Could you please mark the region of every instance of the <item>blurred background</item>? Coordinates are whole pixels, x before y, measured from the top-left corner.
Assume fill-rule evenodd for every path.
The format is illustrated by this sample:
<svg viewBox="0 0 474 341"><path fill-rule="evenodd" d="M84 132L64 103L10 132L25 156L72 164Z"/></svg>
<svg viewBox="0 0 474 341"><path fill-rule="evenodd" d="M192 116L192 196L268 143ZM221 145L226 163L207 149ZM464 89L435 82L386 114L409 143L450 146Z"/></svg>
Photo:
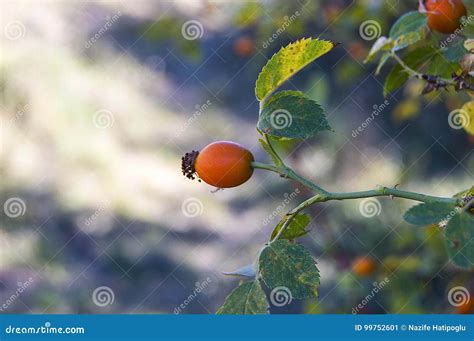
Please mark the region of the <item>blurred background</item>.
<svg viewBox="0 0 474 341"><path fill-rule="evenodd" d="M448 197L474 184L474 140L464 131L451 128L446 117L468 99L466 94L442 92L419 96L422 86L414 80L384 100L383 76L374 76L375 65L362 63L375 40L359 35L361 22L376 19L384 36L398 16L417 7L417 1L340 0L322 1L17 1L1 1L0 204L0 313L214 313L240 279L221 274L253 262L281 215L312 194L275 174L258 171L241 187L214 192L210 186L183 178L180 169L181 156L187 151L197 150L214 140L232 140L247 146L259 161L270 162L258 144L256 126L258 107L253 88L259 71L271 56L283 46L302 37L322 37L342 44L299 73L284 88L301 90L323 105L335 133L321 133L317 138L279 145L289 165L331 191L369 190L377 185L393 186ZM448 302L447 291L456 286L473 289L473 272L456 268L447 259L441 227L418 228L403 222L402 214L413 202L381 198L370 203L376 213L364 213L362 200L321 204L308 210L313 218L310 233L300 240L312 251L322 275L318 301L297 301L270 310L274 313L419 313L456 313L456 308ZM354 273L350 264L359 256L369 256L375 263L375 269L367 274ZM353 133L376 109L380 113L357 134Z"/></svg>

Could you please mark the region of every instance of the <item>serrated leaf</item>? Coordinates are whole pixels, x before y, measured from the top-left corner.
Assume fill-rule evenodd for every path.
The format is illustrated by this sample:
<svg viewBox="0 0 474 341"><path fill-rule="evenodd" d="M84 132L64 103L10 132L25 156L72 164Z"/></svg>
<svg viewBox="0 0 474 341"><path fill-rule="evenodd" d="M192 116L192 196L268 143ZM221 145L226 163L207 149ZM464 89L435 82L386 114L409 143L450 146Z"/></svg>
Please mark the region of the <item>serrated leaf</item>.
<svg viewBox="0 0 474 341"><path fill-rule="evenodd" d="M417 11L412 11L405 14L398 19L394 24L390 30L389 37L395 41L394 51L402 49L417 42L422 39L425 35L425 29L427 26L427 16Z"/></svg>
<svg viewBox="0 0 474 341"><path fill-rule="evenodd" d="M325 130L332 130L321 107L314 101L307 98L284 91L283 93L276 93L276 100L272 97L268 100L268 104L264 106L257 125L259 130L266 134L281 138L307 138L315 135L319 132Z"/></svg>
<svg viewBox="0 0 474 341"><path fill-rule="evenodd" d="M424 46L406 54L402 59L407 65L413 69L417 69L432 58L437 52L430 46ZM385 80L384 87L384 96L387 96L387 94L394 91L400 87L409 79L409 74L399 65L401 64L396 64L392 69Z"/></svg>
<svg viewBox="0 0 474 341"><path fill-rule="evenodd" d="M234 271L228 272L223 272L224 275L231 276L240 277L253 278L255 277L257 272L254 264L248 264Z"/></svg>
<svg viewBox="0 0 474 341"><path fill-rule="evenodd" d="M280 239L285 239L292 240L297 238L303 236L309 232L304 228L310 223L311 219L310 215L304 214L297 214L291 221L289 225L280 237ZM286 217L280 221L277 225L273 231L271 237L272 241L276 236L285 222L287 221L288 217L284 216Z"/></svg>
<svg viewBox="0 0 474 341"><path fill-rule="evenodd" d="M300 299L313 297L317 297L317 290L319 283L319 273L314 260L311 255L302 245L296 244L290 244L288 240L280 239L271 243L260 252L259 265L260 273L264 282L270 289L274 289L278 287L284 287L289 290L291 297Z"/></svg>
<svg viewBox="0 0 474 341"><path fill-rule="evenodd" d="M450 219L453 215L457 212L455 204L439 202L432 203L423 203L412 207L404 213L404 219L411 224L423 226L431 224L436 224L444 220Z"/></svg>
<svg viewBox="0 0 474 341"><path fill-rule="evenodd" d="M281 91L272 95L271 97L266 100L263 107L265 108L266 107L271 103L276 100L281 98L282 97L286 96L305 97L305 95L304 93L300 91L290 90L284 90L286 91Z"/></svg>
<svg viewBox="0 0 474 341"><path fill-rule="evenodd" d="M330 41L309 38L305 38L288 45L272 56L260 73L256 82L256 98L261 101L265 99L268 95L274 91L284 82L314 60L332 50L336 44Z"/></svg>
<svg viewBox="0 0 474 341"><path fill-rule="evenodd" d="M466 212L461 212L453 217L449 222L446 228L445 234L446 238L448 253L455 264L465 268L471 268L474 263L474 215Z"/></svg>
<svg viewBox="0 0 474 341"><path fill-rule="evenodd" d="M264 292L258 280L244 283L232 291L226 299L222 307L217 312L217 314L268 314L269 306Z"/></svg>

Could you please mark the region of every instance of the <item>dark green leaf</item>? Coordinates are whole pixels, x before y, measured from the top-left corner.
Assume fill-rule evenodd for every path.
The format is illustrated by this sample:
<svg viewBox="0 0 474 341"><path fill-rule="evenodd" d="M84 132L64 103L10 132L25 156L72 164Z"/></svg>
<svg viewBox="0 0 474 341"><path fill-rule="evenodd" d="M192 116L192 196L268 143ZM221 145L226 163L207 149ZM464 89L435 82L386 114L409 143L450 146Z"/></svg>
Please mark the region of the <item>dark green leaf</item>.
<svg viewBox="0 0 474 341"><path fill-rule="evenodd" d="M471 268L474 263L474 215L463 211L452 218L447 225L445 233L446 237L448 253L455 264L465 268Z"/></svg>
<svg viewBox="0 0 474 341"><path fill-rule="evenodd" d="M264 133L273 136L281 138L307 138L315 135L319 132L325 130L332 130L321 107L314 101L294 93L285 91L270 98L260 114L258 125L258 129Z"/></svg>
<svg viewBox="0 0 474 341"><path fill-rule="evenodd" d="M309 232L304 228L310 223L311 219L309 215L305 214L297 214L292 220L289 225L280 237L282 239L286 239L290 240L295 239L304 235ZM280 221L277 225L272 233L271 237L272 241L276 236L285 222L287 221L288 217L284 216L286 217Z"/></svg>
<svg viewBox="0 0 474 341"><path fill-rule="evenodd" d="M226 299L222 307L217 312L217 314L267 314L269 307L265 294L258 280L244 283L232 291Z"/></svg>
<svg viewBox="0 0 474 341"><path fill-rule="evenodd" d="M302 245L296 244L291 244L288 240L281 239L269 244L261 253L259 260L259 266L260 272L265 283L270 289L274 289L278 287L284 287L289 290L291 297L300 299L312 297L317 297L317 288L319 284L319 273L314 260L311 255Z"/></svg>
<svg viewBox="0 0 474 341"><path fill-rule="evenodd" d="M445 203L439 202L433 203L423 203L412 207L404 213L404 219L411 224L423 226L425 225L434 224L441 222L441 221L450 219L457 211L454 204Z"/></svg>
<svg viewBox="0 0 474 341"><path fill-rule="evenodd" d="M428 65L427 73L431 75L442 76L440 77L450 78L452 73L457 71L459 69L459 65L457 63L453 63L449 61L439 52L434 56L433 56Z"/></svg>
<svg viewBox="0 0 474 341"><path fill-rule="evenodd" d="M305 38L288 45L272 56L272 57L264 67L258 77L255 90L257 99L261 101L274 91L284 82L314 60L332 50L336 44L330 41L307 38Z"/></svg>

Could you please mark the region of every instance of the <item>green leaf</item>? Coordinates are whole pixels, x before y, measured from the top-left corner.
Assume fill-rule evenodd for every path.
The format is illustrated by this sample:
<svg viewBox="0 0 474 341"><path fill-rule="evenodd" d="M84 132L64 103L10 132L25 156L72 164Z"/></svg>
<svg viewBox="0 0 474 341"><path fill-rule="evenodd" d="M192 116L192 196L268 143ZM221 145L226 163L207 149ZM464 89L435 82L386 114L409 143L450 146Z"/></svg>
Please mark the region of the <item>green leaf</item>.
<svg viewBox="0 0 474 341"><path fill-rule="evenodd" d="M382 68L389 59L390 58L390 54L388 53L384 53L381 57L377 66L375 73L375 75L378 75L380 73Z"/></svg>
<svg viewBox="0 0 474 341"><path fill-rule="evenodd" d="M444 220L448 220L457 212L456 205L454 204L439 202L432 203L423 203L412 207L404 213L404 219L411 224L418 225L422 226L432 224L436 224Z"/></svg>
<svg viewBox="0 0 474 341"><path fill-rule="evenodd" d="M254 264L248 264L234 271L230 272L223 272L224 275L239 277L250 278L248 277L253 278L255 277L257 272Z"/></svg>
<svg viewBox="0 0 474 341"><path fill-rule="evenodd" d="M263 106L264 108L271 104L274 101L281 98L287 96L291 96L307 98L306 97L304 93L300 91L290 90L284 90L286 91L281 91L277 93L272 95L271 97L266 100Z"/></svg>
<svg viewBox="0 0 474 341"><path fill-rule="evenodd" d="M433 57L437 52L430 46L423 46L408 53L403 57L403 61L410 67L416 70ZM384 87L384 96L387 96L387 94L394 91L403 85L409 78L409 74L397 63L392 69L385 80Z"/></svg>
<svg viewBox="0 0 474 341"><path fill-rule="evenodd" d="M266 134L281 138L307 138L315 135L319 132L325 130L332 130L321 107L314 101L292 92L283 91L271 97L261 112L257 126L259 130Z"/></svg>
<svg viewBox="0 0 474 341"><path fill-rule="evenodd" d="M275 165L280 166L281 164L280 160L276 157L273 151L266 141L263 139L259 139L259 141L263 149L269 154L273 161Z"/></svg>
<svg viewBox="0 0 474 341"><path fill-rule="evenodd" d="M268 314L269 306L264 292L258 280L244 283L232 291L226 299L222 307L217 312L217 314Z"/></svg>
<svg viewBox="0 0 474 341"><path fill-rule="evenodd" d="M284 47L271 58L263 68L258 77L256 84L256 96L258 100L262 101L271 93L277 89L280 85L295 74L304 67L319 57L325 54L334 48L336 44L334 42L309 38L304 38Z"/></svg>
<svg viewBox="0 0 474 341"><path fill-rule="evenodd" d="M422 39L425 35L425 30L427 26L427 16L417 11L412 11L405 14L397 20L390 30L389 37L396 41L395 45L394 50L399 50L417 42Z"/></svg>
<svg viewBox="0 0 474 341"><path fill-rule="evenodd" d="M309 215L305 214L297 214L291 221L289 225L280 237L280 239L285 239L292 240L302 236L309 232L304 228L310 223L311 219ZM273 231L271 237L272 241L276 236L285 222L287 221L288 217L284 216L286 217L280 221L277 225Z"/></svg>
<svg viewBox="0 0 474 341"><path fill-rule="evenodd" d="M389 51L393 46L393 40L384 36L380 36L372 46L370 51L369 51L368 55L364 61L364 63L366 63L372 61L376 54L381 51Z"/></svg>
<svg viewBox="0 0 474 341"><path fill-rule="evenodd" d="M278 287L284 287L289 290L291 297L300 299L313 297L317 297L317 288L319 284L319 273L314 260L311 255L302 245L296 244L290 244L288 240L280 239L271 243L262 250L259 260L259 267L262 278L265 283L270 289L274 289Z"/></svg>
<svg viewBox="0 0 474 341"><path fill-rule="evenodd" d="M456 198L462 198L473 197L474 195L474 186L470 187L472 188L467 189L455 194L453 197Z"/></svg>
<svg viewBox="0 0 474 341"><path fill-rule="evenodd" d="M455 72L459 69L459 65L456 63L450 62L438 51L437 54L431 58L430 62L427 69L427 73L431 75L442 76L440 77L450 78L452 73Z"/></svg>
<svg viewBox="0 0 474 341"><path fill-rule="evenodd" d="M445 231L448 253L455 264L465 268L471 268L474 263L474 215L466 212L461 212L453 217L448 224Z"/></svg>
<svg viewBox="0 0 474 341"><path fill-rule="evenodd" d="M447 60L451 62L456 62L456 63L468 52L464 45L465 41L463 38L458 37L454 42L450 42L444 41L441 44L443 54L446 59Z"/></svg>

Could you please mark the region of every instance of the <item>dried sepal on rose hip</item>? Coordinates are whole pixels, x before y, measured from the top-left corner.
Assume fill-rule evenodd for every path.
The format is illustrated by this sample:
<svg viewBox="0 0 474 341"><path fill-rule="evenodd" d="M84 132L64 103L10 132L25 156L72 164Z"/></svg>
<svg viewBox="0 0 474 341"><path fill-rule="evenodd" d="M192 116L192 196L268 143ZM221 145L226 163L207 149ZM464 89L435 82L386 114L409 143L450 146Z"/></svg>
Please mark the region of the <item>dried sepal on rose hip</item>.
<svg viewBox="0 0 474 341"><path fill-rule="evenodd" d="M419 12L426 13L430 29L441 33L448 34L452 33L461 26L461 18L467 15L467 11L466 8L461 0L419 0Z"/></svg>
<svg viewBox="0 0 474 341"><path fill-rule="evenodd" d="M208 145L199 152L195 151L185 154L182 158L182 171L185 176L193 181L196 178L218 188L229 188L238 186L244 183L251 177L253 170L251 163L254 161L254 157L249 150L237 143L228 141L217 141Z"/></svg>

